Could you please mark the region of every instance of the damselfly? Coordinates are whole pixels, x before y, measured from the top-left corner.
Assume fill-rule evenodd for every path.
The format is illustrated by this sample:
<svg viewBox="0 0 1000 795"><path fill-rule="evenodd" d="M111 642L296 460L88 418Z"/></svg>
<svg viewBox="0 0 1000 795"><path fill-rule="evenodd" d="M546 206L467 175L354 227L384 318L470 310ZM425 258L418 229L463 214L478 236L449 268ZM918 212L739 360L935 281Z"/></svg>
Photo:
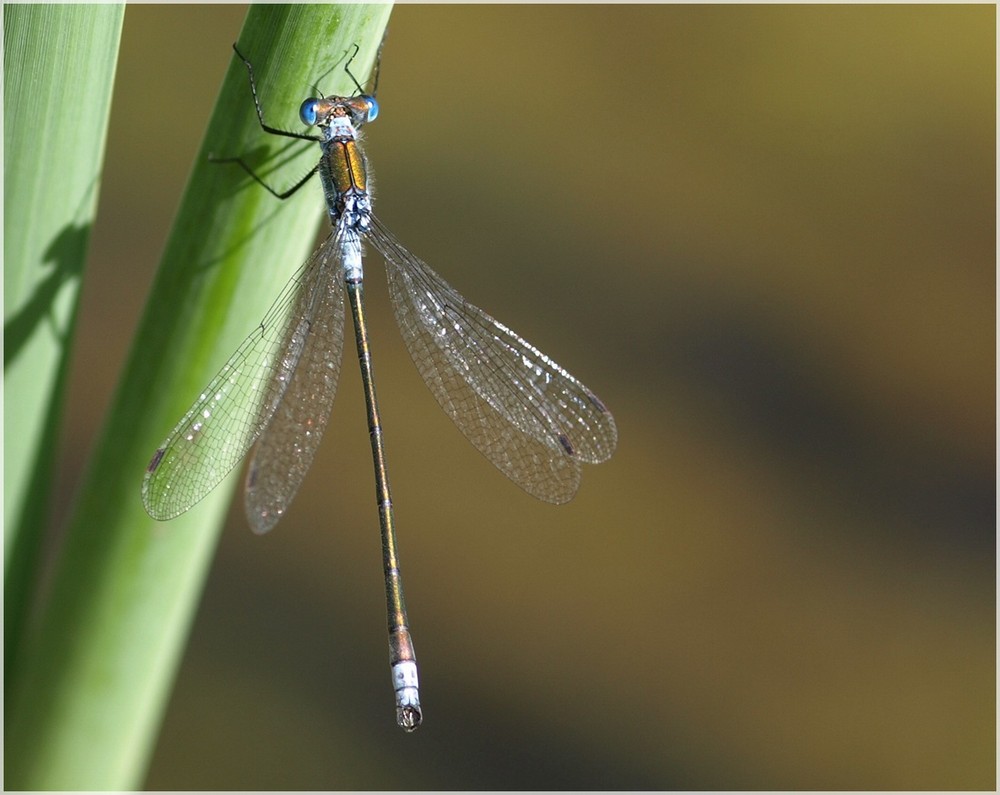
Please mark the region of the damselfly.
<svg viewBox="0 0 1000 795"><path fill-rule="evenodd" d="M578 489L582 464L607 461L617 444L614 418L596 395L552 360L464 298L398 242L373 213L366 158L359 141L359 128L377 118L377 65L372 93L367 95L348 69L358 49L344 67L358 91L352 97L332 96L305 99L300 108L300 119L319 133L292 133L266 124L250 62L233 46L247 70L259 124L266 133L320 143L321 159L311 172L282 194L269 187L241 158L230 158L280 200L288 197L319 171L333 231L284 288L268 312L197 399L149 462L142 487L143 504L154 519L167 520L185 512L209 493L257 442L245 482L245 510L252 529L263 534L286 512L310 466L329 417L340 371L345 317L343 291L348 293L363 383L374 464L386 588L391 662L399 725L410 732L422 722L416 663L403 596L381 422L377 403L363 297L362 245L367 240L385 259L392 305L406 346L420 374L441 406L471 443L501 471L529 494L554 504L569 501Z"/></svg>

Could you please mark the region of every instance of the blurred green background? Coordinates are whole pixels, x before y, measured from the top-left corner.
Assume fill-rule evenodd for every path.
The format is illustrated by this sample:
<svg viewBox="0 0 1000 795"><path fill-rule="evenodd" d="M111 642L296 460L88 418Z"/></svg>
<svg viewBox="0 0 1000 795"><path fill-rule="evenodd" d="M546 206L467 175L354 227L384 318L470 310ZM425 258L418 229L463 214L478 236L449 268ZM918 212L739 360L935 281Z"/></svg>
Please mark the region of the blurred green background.
<svg viewBox="0 0 1000 795"><path fill-rule="evenodd" d="M995 8L991 6L401 6L393 11L378 90L383 113L367 132L380 216L399 238L468 297L550 354L601 395L618 420L620 447L610 463L586 471L578 498L562 508L535 502L498 474L451 425L418 378L395 329L377 256L369 257L370 313L409 608L419 658L426 724L411 737L395 728L388 674L378 531L360 381L348 355L327 440L290 514L269 537L252 536L236 502L228 520L146 784L155 789L899 788L992 789L995 785ZM131 6L127 8L101 199L84 290L60 483L68 501L116 379L243 16L243 6Z"/></svg>

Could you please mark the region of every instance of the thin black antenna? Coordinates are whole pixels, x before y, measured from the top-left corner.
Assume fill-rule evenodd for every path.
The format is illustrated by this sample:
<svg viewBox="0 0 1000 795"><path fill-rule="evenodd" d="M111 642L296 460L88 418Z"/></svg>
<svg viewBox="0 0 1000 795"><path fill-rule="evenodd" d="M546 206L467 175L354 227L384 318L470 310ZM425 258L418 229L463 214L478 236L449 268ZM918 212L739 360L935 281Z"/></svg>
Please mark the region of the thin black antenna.
<svg viewBox="0 0 1000 795"><path fill-rule="evenodd" d="M319 82L326 78L331 73L338 68L343 58L346 57L348 50L345 50L344 54L325 72L317 78L317 80L310 85L316 97L325 97L328 95L319 86Z"/></svg>
<svg viewBox="0 0 1000 795"><path fill-rule="evenodd" d="M359 45L355 43L354 45L354 51L344 66L344 70L354 83L358 94L363 95L365 94L364 90L354 75L350 70L350 65L359 52Z"/></svg>
<svg viewBox="0 0 1000 795"><path fill-rule="evenodd" d="M344 67L345 71L351 79L355 86L358 94L365 95L375 98L377 94L377 89L379 78L382 53L388 31L387 27L384 32L377 51L373 73L369 78L372 83L372 91L366 92L355 76L350 70L350 65L358 54L360 45L354 44L354 51L348 60Z"/></svg>
<svg viewBox="0 0 1000 795"><path fill-rule="evenodd" d="M372 79L373 81L373 87L370 95L374 98L377 94L377 89L379 77L382 53L383 48L388 34L388 25L385 29L376 54L376 59L374 71Z"/></svg>

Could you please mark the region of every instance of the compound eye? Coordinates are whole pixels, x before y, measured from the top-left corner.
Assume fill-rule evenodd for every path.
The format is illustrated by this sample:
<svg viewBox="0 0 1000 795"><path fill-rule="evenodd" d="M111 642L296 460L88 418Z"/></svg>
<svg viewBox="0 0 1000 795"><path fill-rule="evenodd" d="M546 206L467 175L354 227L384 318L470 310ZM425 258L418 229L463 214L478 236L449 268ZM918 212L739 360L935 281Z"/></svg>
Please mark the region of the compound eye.
<svg viewBox="0 0 1000 795"><path fill-rule="evenodd" d="M373 96L365 96L361 98L367 103L368 110L366 122L372 122L377 118L379 111L379 105Z"/></svg>
<svg viewBox="0 0 1000 795"><path fill-rule="evenodd" d="M315 98L307 98L302 104L299 111L301 120L308 126L312 126L316 124L318 115L317 111L319 100Z"/></svg>

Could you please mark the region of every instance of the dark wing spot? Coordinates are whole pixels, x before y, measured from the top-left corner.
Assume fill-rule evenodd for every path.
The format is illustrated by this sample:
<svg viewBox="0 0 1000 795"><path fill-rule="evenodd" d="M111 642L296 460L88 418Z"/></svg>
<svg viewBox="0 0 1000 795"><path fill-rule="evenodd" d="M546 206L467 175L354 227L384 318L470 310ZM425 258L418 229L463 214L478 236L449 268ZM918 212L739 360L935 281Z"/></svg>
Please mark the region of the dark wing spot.
<svg viewBox="0 0 1000 795"><path fill-rule="evenodd" d="M166 450L165 448L159 448L156 452L147 467L147 472L152 473L157 469L165 454Z"/></svg>
<svg viewBox="0 0 1000 795"><path fill-rule="evenodd" d="M564 449L567 454L571 456L575 455L574 449L568 437L563 434L559 434L558 438L560 443Z"/></svg>
<svg viewBox="0 0 1000 795"><path fill-rule="evenodd" d="M599 398L595 395L591 393L587 393L588 399L603 413L609 413L607 408Z"/></svg>

